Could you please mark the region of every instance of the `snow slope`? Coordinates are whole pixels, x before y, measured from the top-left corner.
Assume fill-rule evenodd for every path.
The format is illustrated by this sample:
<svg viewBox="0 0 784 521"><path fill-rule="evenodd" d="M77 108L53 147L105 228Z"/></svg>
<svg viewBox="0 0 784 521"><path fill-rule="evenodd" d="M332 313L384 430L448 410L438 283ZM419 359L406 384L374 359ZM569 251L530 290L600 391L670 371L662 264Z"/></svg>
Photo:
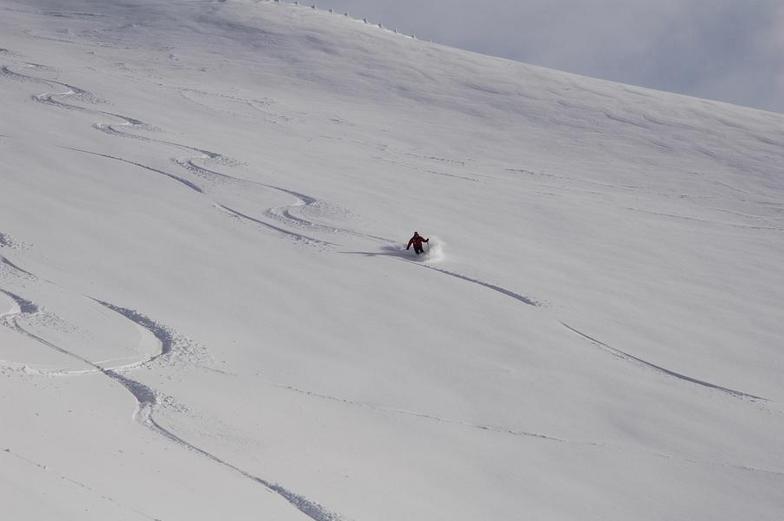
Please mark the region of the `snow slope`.
<svg viewBox="0 0 784 521"><path fill-rule="evenodd" d="M3 519L308 520L780 520L784 511L784 314L784 116L570 75L426 43L336 14L274 1L0 0L0 450L0 505ZM424 260L400 249L414 230L434 239Z"/></svg>

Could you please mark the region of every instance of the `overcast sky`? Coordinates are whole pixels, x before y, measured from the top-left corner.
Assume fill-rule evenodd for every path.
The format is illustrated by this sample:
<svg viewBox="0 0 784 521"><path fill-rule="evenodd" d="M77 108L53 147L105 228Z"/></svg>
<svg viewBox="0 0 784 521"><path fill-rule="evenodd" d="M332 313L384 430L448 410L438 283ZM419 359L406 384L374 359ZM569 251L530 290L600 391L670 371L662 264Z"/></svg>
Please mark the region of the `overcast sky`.
<svg viewBox="0 0 784 521"><path fill-rule="evenodd" d="M409 33L416 33L418 37L476 51L581 74L767 109L784 113L784 0L358 0L314 0L320 8L332 8Z"/></svg>

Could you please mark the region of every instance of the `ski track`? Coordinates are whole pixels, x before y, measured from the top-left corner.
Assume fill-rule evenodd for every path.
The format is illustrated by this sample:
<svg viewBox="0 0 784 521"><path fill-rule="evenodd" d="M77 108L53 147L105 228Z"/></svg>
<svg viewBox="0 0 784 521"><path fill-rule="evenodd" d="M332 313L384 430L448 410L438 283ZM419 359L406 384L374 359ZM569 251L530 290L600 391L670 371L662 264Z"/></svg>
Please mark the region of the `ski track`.
<svg viewBox="0 0 784 521"><path fill-rule="evenodd" d="M3 315L0 320L6 325L50 348L92 367L91 373L99 372L124 388L134 397L137 403L134 419L165 438L255 482L281 497L311 519L318 521L339 521L341 517L313 501L251 473L187 441L161 425L154 419L153 414L159 403L159 395L151 388L118 372L150 363L173 352L177 339L172 331L136 311L93 299L97 303L144 328L161 342L161 352L146 360L115 368L107 368L60 347L26 330L16 322L16 317L40 313L37 305L11 292L0 289L6 295L16 302L20 312ZM297 199L296 204L268 209L266 215L290 224L325 232L337 232L387 242L395 242L389 239L348 229L319 224L294 215L292 209L311 206L319 202L316 198L285 188L223 174L195 164L193 157L185 160L173 160L182 168L201 178L257 186L287 194ZM56 98L70 97L89 103L99 103L98 98L90 92L66 83L24 75L2 66L0 74L19 81L31 81L64 87L67 92L33 95L34 101L68 110L73 110L120 119L122 126L150 130L149 126L140 120L110 112L90 109L66 103ZM564 443L577 443L585 445L601 445L593 442L573 442L541 434L496 426L477 424L418 412L380 406L320 394L285 385L273 384L278 387L312 397L340 402L348 405L503 434ZM738 398L756 401L770 401L765 398L703 381L662 367L610 346L560 321L563 327L619 358L651 369L661 374L717 391ZM230 163L229 159L218 153L169 141L155 139L126 132L106 123L95 123L93 128L110 135L167 145L198 153L198 158ZM503 287L434 266L408 261L421 267L486 288L530 306L541 307L539 302ZM278 227L213 201L216 207L234 217L255 223L301 242L331 246L335 244ZM76 151L130 164L167 177L200 194L205 194L204 189L188 180L165 171L116 156L67 147ZM653 214L742 228L783 231L779 228L720 223L688 217L648 212ZM647 125L605 113L606 118L647 130ZM614 189L638 191L644 187L617 185L588 181L597 185ZM717 464L743 470L781 475L783 473L739 465ZM563 176L536 173L521 169L506 169L511 172L568 180ZM411 154L415 157L463 166L466 162ZM35 278L33 274L20 268L0 255L0 262L23 274ZM12 246L13 242L5 234L0 234L0 246ZM476 182L476 179L433 171L427 173L460 178ZM390 255L381 253L355 252L370 255ZM661 124L643 116L650 123ZM634 211L646 211L633 208L627 208Z"/></svg>
<svg viewBox="0 0 784 521"><path fill-rule="evenodd" d="M531 438L563 443L576 443L590 445L595 445L589 442L585 443L573 442L544 434L491 425L471 423L466 421L447 418L431 414L383 406L312 392L289 385L270 383L275 387L307 396L323 400L332 401L355 407L376 411L418 418L444 424L448 424L513 436Z"/></svg>
<svg viewBox="0 0 784 521"><path fill-rule="evenodd" d="M394 257L421 268L430 270L467 282L492 290L517 301L533 307L543 307L543 304L529 297L503 287L455 272L427 264L425 264L426 260L419 262L412 260L410 255L393 246L389 246L383 251L379 252L357 251L345 251L340 253L347 254L362 255L368 257Z"/></svg>
<svg viewBox="0 0 784 521"><path fill-rule="evenodd" d="M181 438L155 421L153 411L158 402L158 394L147 386L58 346L24 329L12 319L14 327L17 331L56 351L86 364L125 388L136 399L137 405L133 418L168 439L252 480L281 497L298 510L315 521L340 521L342 517L319 504L280 485L252 474ZM46 93L33 96L35 101L60 108L114 117L122 120L124 126L147 127L144 123L137 119L103 111L93 110L59 101L56 97L73 96L84 101L96 103L98 99L87 91L71 85L56 81L37 78L17 73L4 66L0 70L0 75L21 81L31 81L64 87L68 91L61 93ZM171 352L173 346L171 332L137 312L93 299L100 304L150 331L162 343L161 353L141 364L148 363ZM200 156L209 159L226 160L219 154L181 144L139 136L121 131L109 124L95 123L94 128L108 134L152 142L156 142L198 152ZM165 176L201 194L205 193L200 187L189 181L169 173L143 164L106 154L71 148L76 151L127 163ZM326 245L334 244L283 229L219 204L214 204L234 216L254 222L300 241ZM33 314L40 310L36 305L14 294L3 291L19 304L20 309ZM290 190L271 187L297 197L305 204L312 204L317 200ZM193 169L201 169L190 158L187 163ZM223 175L225 179L237 179L230 176Z"/></svg>
<svg viewBox="0 0 784 521"><path fill-rule="evenodd" d="M619 358L651 369L661 374L723 393L733 397L747 400L769 402L767 398L728 388L689 376L652 363L606 344L570 326L564 322L558 321L562 326L598 346L603 350ZM485 287L528 305L536 307L541 307L540 303L530 298L502 287L476 279L454 272L428 265L406 260L408 262L423 268L432 270ZM385 255L402 256L388 253L356 252L345 252L349 253L359 253L368 256Z"/></svg>
<svg viewBox="0 0 784 521"><path fill-rule="evenodd" d="M159 394L148 386L118 372L117 368L107 368L80 355L56 345L18 325L14 319L18 315L32 315L40 312L39 306L11 292L0 289L5 294L18 304L20 313L13 312L0 318L5 322L10 317L15 330L31 338L57 352L90 366L93 370L84 374L100 373L115 383L120 385L134 397L136 406L133 416L134 420L170 441L231 470L246 478L255 482L284 499L295 508L315 521L341 521L343 517L327 509L323 505L296 493L275 482L264 479L241 468L182 438L156 421L153 415L156 408L160 403ZM175 336L172 331L136 311L124 308L92 298L97 303L121 315L151 332L161 343L161 352L147 360L133 365L135 367L151 362L171 352L175 343ZM133 367L124 365L123 370Z"/></svg>
<svg viewBox="0 0 784 521"><path fill-rule="evenodd" d="M693 217L641 209L632 207L625 207L626 210L657 216L666 217L679 220L703 223L716 226L723 226L741 229L771 231L784 231L784 228L771 226L751 225L723 222Z"/></svg>
<svg viewBox="0 0 784 521"><path fill-rule="evenodd" d="M137 403L134 419L139 423L168 440L174 443L259 484L271 492L281 497L298 510L315 521L341 521L343 517L329 510L319 503L293 492L279 484L262 478L247 471L184 439L162 425L154 417L154 412L159 403L159 394L149 387L126 376L107 370L104 374L124 387L135 399Z"/></svg>
<svg viewBox="0 0 784 521"><path fill-rule="evenodd" d="M151 126L138 119L117 113L88 108L63 102L56 99L62 97L74 97L82 102L98 103L99 99L96 95L84 89L62 82L31 76L13 71L5 65L0 70L0 76L6 76L16 80L40 83L65 87L68 91L60 93L45 93L32 96L35 101L68 110L73 110L122 120L121 126L150 130ZM110 135L124 137L152 143L158 143L196 152L202 157L229 163L232 161L220 154L199 148L164 140L160 140L123 131L108 123L96 123L92 126L100 131ZM136 163L132 163L145 168L152 168ZM165 172L164 175L173 176ZM181 179L174 176L175 179Z"/></svg>
<svg viewBox="0 0 784 521"><path fill-rule="evenodd" d="M268 209L264 214L281 221L314 230L329 233L344 233L349 235L387 242L393 242L390 239L345 228L320 224L291 214L293 208L311 207L319 203L319 199L297 191L266 183L241 178L218 172L196 164L191 160L184 161L176 160L174 161L182 167L189 170L200 178L214 182L234 183L248 187L258 187L272 190L292 196L298 201L294 204Z"/></svg>
<svg viewBox="0 0 784 521"><path fill-rule="evenodd" d="M133 507L126 505L107 495L101 493L94 488L84 483L55 470L48 465L42 463L17 453L9 448L0 450L0 454L5 454L40 470L53 475L58 479L69 484L86 491L93 495L122 509L135 514L145 519L152 521L160 521L159 519Z"/></svg>
<svg viewBox="0 0 784 521"><path fill-rule="evenodd" d="M88 154L113 160L126 163L167 177L177 182L198 193L203 194L204 192L202 188L188 180L162 170L129 160L115 156L76 148L70 147L62 147L64 148L86 154Z"/></svg>
<svg viewBox="0 0 784 521"><path fill-rule="evenodd" d="M432 175L442 176L447 177L459 179L476 183L480 182L480 180L476 178L454 174L432 170L426 170L425 172Z"/></svg>
<svg viewBox="0 0 784 521"><path fill-rule="evenodd" d="M425 264L414 263L414 264L423 268L435 271L455 278L481 286L497 292L501 294L533 307L541 307L542 304L530 298L505 288L451 271Z"/></svg>
<svg viewBox="0 0 784 521"><path fill-rule="evenodd" d="M342 233L353 236L385 242L392 242L391 239L346 228L321 224L293 215L291 210L295 208L312 207L320 202L319 200L301 193L272 185L264 185L267 187L277 191L291 195L299 200L297 204L279 207L268 210L266 214L281 221L327 233Z"/></svg>
<svg viewBox="0 0 784 521"><path fill-rule="evenodd" d="M20 314L24 314L31 315L39 312L39 308L36 304L21 297L9 291L0 288L0 292L1 292L10 298L16 303L19 308ZM8 317L10 314L8 315L4 315L4 317Z"/></svg>
<svg viewBox="0 0 784 521"><path fill-rule="evenodd" d="M784 476L784 472L738 464L713 461L704 461L683 456L653 451L640 447L630 447L595 441L578 441L565 439L533 432L523 431L506 427L474 423L442 417L430 414L376 405L369 403L346 399L302 389L294 386L266 381L269 385L309 397L324 400L336 402L352 407L363 408L384 413L390 413L428 420L443 424L454 425L512 436L537 439L586 447L595 447L607 450L633 451L660 457L677 460L692 464L704 466L711 466L779 476Z"/></svg>
<svg viewBox="0 0 784 521"><path fill-rule="evenodd" d="M214 97L249 107L260 112L266 116L276 117L288 121L288 117L273 113L261 107L269 107L273 105L273 100L260 100L243 98L235 96L210 92L189 88L178 88L177 91L182 98L192 103L215 113L229 114L235 117L247 117L242 113L225 108L217 108L206 103L195 100L191 95L195 94L208 97ZM277 121L272 122L277 124Z"/></svg>
<svg viewBox="0 0 784 521"><path fill-rule="evenodd" d="M159 340L161 347L161 352L148 360L146 362L151 362L162 356L166 355L172 352L175 344L175 334L168 328L152 320L146 316L134 310L120 307L107 302L96 299L91 299L95 302L135 323L148 331Z"/></svg>
<svg viewBox="0 0 784 521"><path fill-rule="evenodd" d="M22 274L24 277L32 279L37 279L37 276L30 272L21 268L3 256L0 256L0 264L6 265L13 270Z"/></svg>
<svg viewBox="0 0 784 521"><path fill-rule="evenodd" d="M612 347L605 343L578 330L563 322L560 322L565 328L589 341L617 357L643 366L665 375L684 381L721 392L737 398L769 402L767 398L728 388L682 374L652 363L637 357L619 349Z"/></svg>
<svg viewBox="0 0 784 521"><path fill-rule="evenodd" d="M36 77L18 73L3 65L0 69L0 74L19 81L27 81L62 86L68 90L62 93L46 93L32 96L35 101L68 110L73 110L120 119L123 126L150 130L150 126L138 119L116 113L85 108L60 101L55 98L73 96L83 101L98 103L98 97L88 91L66 83ZM299 201L293 207L310 206L318 202L316 198L286 188L243 179L214 171L198 165L194 161L193 157L185 160L174 159L175 163L195 175L212 180L218 179L263 187L291 195ZM105 134L167 145L198 153L198 159L207 159L229 164L233 161L219 153L170 141L156 139L126 132L106 123L96 123L92 126ZM343 232L351 235L367 237L378 240L388 240L383 238L365 234L348 229L321 225L293 216L290 211L291 205L281 209L270 209L266 213L285 222L309 227L317 231L336 232ZM116 156L70 147L62 147L72 150L130 164L167 177L201 194L205 193L204 189L189 180L168 172L140 163ZM335 244L283 229L224 206L212 201L217 205L237 217L252 221L278 232L310 244L334 245Z"/></svg>
<svg viewBox="0 0 784 521"><path fill-rule="evenodd" d="M224 205L215 202L216 207L234 217L252 222L265 227L292 238L297 241L303 242L307 244L317 244L327 246L336 246L335 244L284 229L261 220L250 216Z"/></svg>

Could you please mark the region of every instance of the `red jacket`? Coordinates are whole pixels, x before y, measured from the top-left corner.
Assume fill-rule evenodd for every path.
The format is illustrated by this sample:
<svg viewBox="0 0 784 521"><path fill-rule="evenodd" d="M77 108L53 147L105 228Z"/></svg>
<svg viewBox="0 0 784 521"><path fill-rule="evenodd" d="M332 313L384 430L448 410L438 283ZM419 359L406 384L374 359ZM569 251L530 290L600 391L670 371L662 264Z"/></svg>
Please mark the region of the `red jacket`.
<svg viewBox="0 0 784 521"><path fill-rule="evenodd" d="M406 249L408 250L411 247L412 243L415 247L415 249L421 249L422 247L422 243L425 242L429 242L429 239L425 239L421 236L416 233L414 235L409 241Z"/></svg>

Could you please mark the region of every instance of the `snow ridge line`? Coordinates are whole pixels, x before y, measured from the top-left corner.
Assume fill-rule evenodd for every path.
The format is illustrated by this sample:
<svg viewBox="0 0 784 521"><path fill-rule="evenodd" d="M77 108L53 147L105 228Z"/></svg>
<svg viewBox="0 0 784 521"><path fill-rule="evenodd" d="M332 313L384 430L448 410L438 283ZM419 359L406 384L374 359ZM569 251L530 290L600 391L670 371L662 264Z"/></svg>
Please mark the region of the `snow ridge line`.
<svg viewBox="0 0 784 521"><path fill-rule="evenodd" d="M564 322L560 322L564 327L576 334L586 339L608 352L619 358L636 363L656 371L660 373L674 378L728 394L736 398L766 401L770 401L769 399L759 396L728 388L682 374L652 363L613 347L570 326Z"/></svg>
<svg viewBox="0 0 784 521"><path fill-rule="evenodd" d="M384 26L382 22L370 22L367 17L359 18L351 15L348 11L344 11L342 15L337 11L331 8L327 12L331 15L339 15L347 18L353 22L358 23L362 23L389 33L392 33L401 37L415 40L418 38L413 33L409 35L400 31L396 28L392 29ZM321 11L322 13L325 11L320 10L315 3L307 2L308 5L301 3L297 0L293 0L293 2L281 2L281 0L266 0L267 2L271 1L277 4L286 4L290 7L299 8L306 8L315 11ZM226 0L218 0L222 2Z"/></svg>

